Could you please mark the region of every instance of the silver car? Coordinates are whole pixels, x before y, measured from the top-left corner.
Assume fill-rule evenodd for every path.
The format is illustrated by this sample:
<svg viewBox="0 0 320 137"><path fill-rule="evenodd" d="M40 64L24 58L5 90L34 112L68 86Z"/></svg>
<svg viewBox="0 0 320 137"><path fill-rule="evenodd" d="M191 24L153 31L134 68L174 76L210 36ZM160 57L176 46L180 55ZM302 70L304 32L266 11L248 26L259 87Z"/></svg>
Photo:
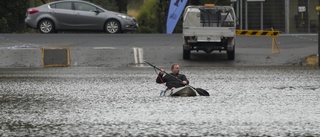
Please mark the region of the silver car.
<svg viewBox="0 0 320 137"><path fill-rule="evenodd" d="M61 0L59 1L51 2L38 7L28 9L27 16L25 20L26 26L31 28L38 29L43 33L50 33L55 32L59 30L100 30L104 31L108 33L120 33L128 31L134 31L138 28L138 24L135 19L124 14L115 12L109 11L98 6L92 3L80 0Z"/></svg>

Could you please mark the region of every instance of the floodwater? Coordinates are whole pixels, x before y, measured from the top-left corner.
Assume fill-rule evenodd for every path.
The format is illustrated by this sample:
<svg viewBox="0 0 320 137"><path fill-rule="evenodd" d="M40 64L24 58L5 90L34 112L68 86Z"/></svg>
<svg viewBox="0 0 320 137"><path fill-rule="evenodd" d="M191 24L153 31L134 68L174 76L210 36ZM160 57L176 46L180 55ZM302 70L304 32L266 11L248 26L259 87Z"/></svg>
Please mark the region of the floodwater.
<svg viewBox="0 0 320 137"><path fill-rule="evenodd" d="M156 72L151 68L128 67L124 68L80 67L70 67L68 68L42 68L0 69L0 136L320 136L320 70L316 68L294 67L214 67L202 68L196 67L182 68L181 73L186 74L192 86L202 88L208 91L211 96L183 97L160 97L159 94L164 85L155 83Z"/></svg>

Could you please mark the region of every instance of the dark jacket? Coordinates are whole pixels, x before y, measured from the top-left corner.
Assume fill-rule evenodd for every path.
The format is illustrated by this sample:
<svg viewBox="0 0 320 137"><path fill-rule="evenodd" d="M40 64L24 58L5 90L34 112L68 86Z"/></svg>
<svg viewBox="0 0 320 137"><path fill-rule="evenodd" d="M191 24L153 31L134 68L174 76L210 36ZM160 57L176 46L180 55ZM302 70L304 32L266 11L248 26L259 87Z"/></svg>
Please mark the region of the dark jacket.
<svg viewBox="0 0 320 137"><path fill-rule="evenodd" d="M164 75L164 76L159 74L156 80L157 83L166 83L167 88L170 89L174 87L177 88L185 86L185 85L182 84L182 81L188 81L187 82L186 86L187 84L188 86L189 82L186 77L185 75L181 74L176 74L170 73L170 75ZM181 81L177 80L180 79ZM177 77L178 79L176 79ZM175 77L172 77L173 76Z"/></svg>

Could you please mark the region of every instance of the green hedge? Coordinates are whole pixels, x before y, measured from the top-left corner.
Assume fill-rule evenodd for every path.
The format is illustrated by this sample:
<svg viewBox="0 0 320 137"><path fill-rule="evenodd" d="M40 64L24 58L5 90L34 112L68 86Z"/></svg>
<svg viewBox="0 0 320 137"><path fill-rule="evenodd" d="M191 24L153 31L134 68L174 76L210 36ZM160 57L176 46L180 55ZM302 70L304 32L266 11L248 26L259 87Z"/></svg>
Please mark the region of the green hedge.
<svg viewBox="0 0 320 137"><path fill-rule="evenodd" d="M23 32L25 27L24 22L25 17L28 6L28 1L26 0L0 0L0 6L1 4L0 11L0 33L2 33Z"/></svg>

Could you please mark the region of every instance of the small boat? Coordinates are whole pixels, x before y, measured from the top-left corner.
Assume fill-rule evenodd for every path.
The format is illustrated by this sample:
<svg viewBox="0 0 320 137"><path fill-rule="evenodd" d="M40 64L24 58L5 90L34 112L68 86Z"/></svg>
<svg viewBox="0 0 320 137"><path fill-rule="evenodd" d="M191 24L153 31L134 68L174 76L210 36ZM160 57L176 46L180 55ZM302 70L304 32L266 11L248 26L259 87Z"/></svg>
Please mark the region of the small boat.
<svg viewBox="0 0 320 137"><path fill-rule="evenodd" d="M161 91L160 96L181 96L185 97L192 96L196 96L198 95L196 89L190 86L185 86L183 87L172 89Z"/></svg>
<svg viewBox="0 0 320 137"><path fill-rule="evenodd" d="M198 96L196 95L205 96L210 96L210 95L206 90L199 88L195 88L189 85L183 87L172 89L166 90L162 90L160 94L160 96ZM168 73L164 72L165 74L170 76L181 82L182 82L182 80ZM155 69L162 71L160 68L158 68L150 63L146 61L144 62L148 64L151 66Z"/></svg>

